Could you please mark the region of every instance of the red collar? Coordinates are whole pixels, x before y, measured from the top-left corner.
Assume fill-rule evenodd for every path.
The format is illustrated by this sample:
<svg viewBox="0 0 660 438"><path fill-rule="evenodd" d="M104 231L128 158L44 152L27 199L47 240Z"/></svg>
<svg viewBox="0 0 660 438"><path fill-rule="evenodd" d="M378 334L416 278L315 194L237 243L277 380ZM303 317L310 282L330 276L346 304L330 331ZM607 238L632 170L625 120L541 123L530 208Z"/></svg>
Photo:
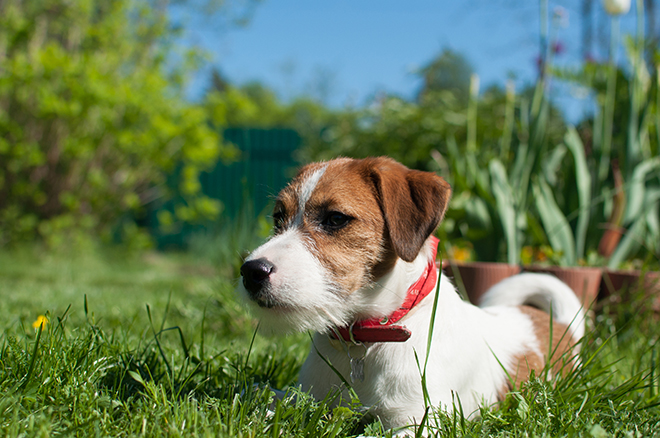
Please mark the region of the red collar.
<svg viewBox="0 0 660 438"><path fill-rule="evenodd" d="M433 248L433 254L420 278L408 289L406 297L401 307L387 317L358 321L348 327L337 328L336 330L346 342L364 343L383 342L403 342L410 338L412 332L402 325L394 325L405 316L434 289L437 278L435 259L437 254L438 239L433 236L429 239ZM337 340L337 334L333 333L331 337Z"/></svg>

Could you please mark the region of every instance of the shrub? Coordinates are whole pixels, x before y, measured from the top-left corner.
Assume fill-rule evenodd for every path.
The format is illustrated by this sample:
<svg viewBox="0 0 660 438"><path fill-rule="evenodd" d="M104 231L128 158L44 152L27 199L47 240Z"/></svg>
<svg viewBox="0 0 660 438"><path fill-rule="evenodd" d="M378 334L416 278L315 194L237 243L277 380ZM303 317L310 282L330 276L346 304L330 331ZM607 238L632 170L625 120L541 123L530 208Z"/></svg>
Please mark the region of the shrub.
<svg viewBox="0 0 660 438"><path fill-rule="evenodd" d="M8 0L0 3L0 245L41 236L53 244L80 232L94 232L107 237L122 214L138 210L151 201L167 195L164 183L168 175L177 175L183 205L179 209L186 218L213 217L221 211L219 203L201 196L198 174L222 157L231 157L233 148L221 144L218 134L208 126L204 110L183 100L182 93L183 77L199 57L192 52L178 53L172 42L174 34L163 13L145 6L137 7L128 0L28 1Z"/></svg>

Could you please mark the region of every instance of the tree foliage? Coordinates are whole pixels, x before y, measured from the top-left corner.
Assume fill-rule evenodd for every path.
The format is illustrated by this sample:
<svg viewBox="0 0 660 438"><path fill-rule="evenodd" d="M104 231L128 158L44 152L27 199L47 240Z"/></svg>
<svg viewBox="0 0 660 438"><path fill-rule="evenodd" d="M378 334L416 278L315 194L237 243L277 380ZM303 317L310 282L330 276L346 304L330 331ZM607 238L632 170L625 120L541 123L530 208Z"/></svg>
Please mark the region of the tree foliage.
<svg viewBox="0 0 660 438"><path fill-rule="evenodd" d="M211 78L212 87L206 95L204 101L204 106L212 125L218 129L225 127L270 128L288 128L296 130L307 146L301 150L299 159L304 162L311 158L309 150L318 146L323 147L322 137L324 132L352 111L334 111L311 97L302 96L298 97L289 102L283 102L272 90L257 82L250 82L240 86L236 86L229 83L217 72L213 72Z"/></svg>
<svg viewBox="0 0 660 438"><path fill-rule="evenodd" d="M467 59L461 54L445 47L441 53L425 66L421 69L420 74L423 79L423 86L419 94L420 100L429 93L440 91L451 91L463 104L467 103L469 96L470 78L474 70Z"/></svg>
<svg viewBox="0 0 660 438"><path fill-rule="evenodd" d="M208 126L203 108L187 103L182 96L183 77L195 62L195 53L180 53L172 43L173 32L162 12L124 0L27 0L7 0L0 3L0 244L39 236L57 240L72 230L108 234L119 217L167 194L164 183L178 165L179 190L184 196L178 212L187 220L217 215L221 205L200 195L198 174L221 157L230 157L234 149L223 145L217 133Z"/></svg>

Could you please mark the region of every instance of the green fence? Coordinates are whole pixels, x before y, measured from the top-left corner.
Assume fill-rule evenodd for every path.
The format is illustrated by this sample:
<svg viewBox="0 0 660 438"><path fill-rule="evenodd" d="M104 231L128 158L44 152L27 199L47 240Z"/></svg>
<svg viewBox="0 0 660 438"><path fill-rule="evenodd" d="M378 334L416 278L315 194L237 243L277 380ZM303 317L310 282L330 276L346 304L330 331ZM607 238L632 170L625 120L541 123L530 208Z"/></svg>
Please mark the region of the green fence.
<svg viewBox="0 0 660 438"><path fill-rule="evenodd" d="M225 207L224 214L234 218L245 206L246 201L251 203L250 207L258 214L269 208L274 197L293 175L297 166L291 154L300 146L301 140L297 132L289 129L227 129L224 134L224 138L238 147L241 151L241 160L227 166L220 164L212 171L201 175L201 181L205 194L222 201Z"/></svg>
<svg viewBox="0 0 660 438"><path fill-rule="evenodd" d="M241 152L239 159L231 164L218 163L214 169L200 175L202 190L205 194L222 202L224 207L221 220L231 219L243 212L257 215L270 211L274 197L295 173L297 166L292 153L301 145L301 139L295 130L287 129L255 129L251 128L241 129L233 128L225 130L223 134L225 140L234 144ZM156 217L159 210L172 207L166 204L153 209L149 214L149 226L159 248L185 248L187 239L190 234L214 226L214 224L200 225L192 225L186 224L171 233L163 233L158 227Z"/></svg>

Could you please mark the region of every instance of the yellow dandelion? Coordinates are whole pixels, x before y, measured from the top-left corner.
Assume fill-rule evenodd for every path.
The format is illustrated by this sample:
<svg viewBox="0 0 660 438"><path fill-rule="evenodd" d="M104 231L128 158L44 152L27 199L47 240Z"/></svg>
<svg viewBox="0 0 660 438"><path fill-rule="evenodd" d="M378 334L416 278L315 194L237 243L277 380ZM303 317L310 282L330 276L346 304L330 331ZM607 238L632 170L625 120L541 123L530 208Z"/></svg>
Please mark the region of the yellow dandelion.
<svg viewBox="0 0 660 438"><path fill-rule="evenodd" d="M38 329L42 326L42 328L49 322L47 317L43 315L39 315L36 320L32 323L33 328Z"/></svg>

